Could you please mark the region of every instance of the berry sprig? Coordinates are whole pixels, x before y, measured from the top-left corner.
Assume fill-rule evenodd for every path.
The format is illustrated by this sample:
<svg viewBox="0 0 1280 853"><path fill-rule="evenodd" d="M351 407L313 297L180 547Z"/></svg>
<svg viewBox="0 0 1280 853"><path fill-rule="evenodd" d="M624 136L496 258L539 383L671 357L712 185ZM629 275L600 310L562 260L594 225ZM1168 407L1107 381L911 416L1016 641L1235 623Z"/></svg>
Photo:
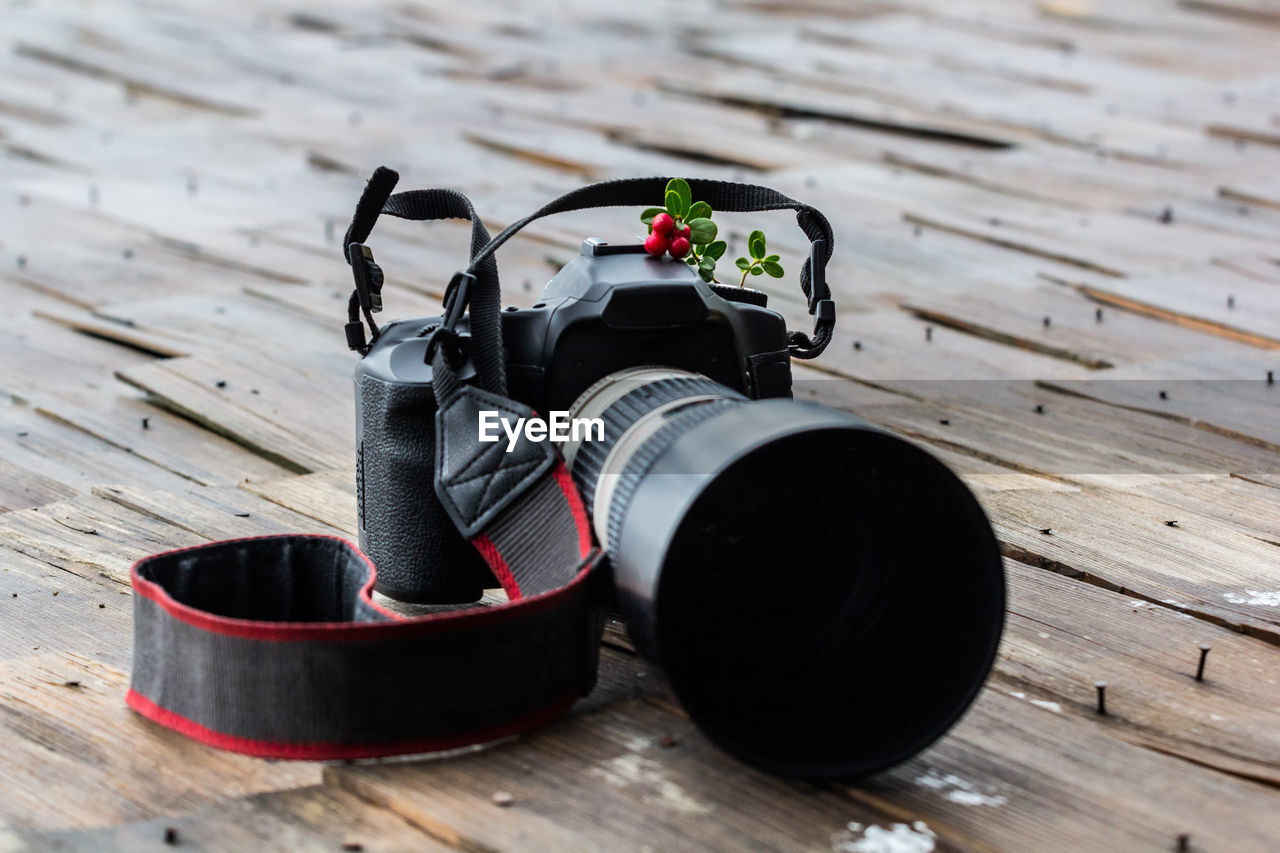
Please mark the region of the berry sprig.
<svg viewBox="0 0 1280 853"><path fill-rule="evenodd" d="M653 257L659 258L666 254L697 268L700 277L707 282L718 282L714 274L716 265L727 249L726 241L716 240L718 228L712 220L713 209L704 201L693 202L689 183L676 177L668 182L665 189L665 206L648 208L642 212L641 219L650 229L643 248ZM765 238L763 232L756 230L748 237L748 247L751 257L740 257L735 262L743 274L740 286L744 284L747 276L766 273L775 278L784 274L777 255L765 255Z"/></svg>
<svg viewBox="0 0 1280 853"><path fill-rule="evenodd" d="M744 285L747 275L758 275L766 273L772 277L779 278L784 275L783 269L778 262L780 257L778 254L766 255L766 241L764 233L759 230L754 230L749 236L747 241L750 258L741 257L736 260L736 265L742 272L740 286Z"/></svg>

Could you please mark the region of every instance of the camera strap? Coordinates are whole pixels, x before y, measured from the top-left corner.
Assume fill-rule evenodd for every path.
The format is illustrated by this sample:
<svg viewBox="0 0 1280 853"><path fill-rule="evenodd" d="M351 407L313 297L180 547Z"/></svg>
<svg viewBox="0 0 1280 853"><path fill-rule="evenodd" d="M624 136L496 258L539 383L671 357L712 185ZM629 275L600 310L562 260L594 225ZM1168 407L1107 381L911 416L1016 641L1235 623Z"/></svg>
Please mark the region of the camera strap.
<svg viewBox="0 0 1280 853"><path fill-rule="evenodd" d="M796 331L788 332L791 356L803 359L817 358L830 342L835 322L835 307L824 274L835 242L830 222L819 210L768 187L716 180L688 179L694 198L708 203L714 211L737 212L757 212L788 209L795 211L798 225L810 240L810 251L800 270L800 285L807 299L809 314L815 318L812 336ZM495 251L512 236L533 221L546 216L575 210L619 206L650 206L663 197L669 177L651 177L612 180L585 186L560 196L533 213L507 227L479 250L474 249L468 273L477 274L492 258Z"/></svg>
<svg viewBox="0 0 1280 853"><path fill-rule="evenodd" d="M355 286L348 303L347 341L350 348L364 356L381 332L372 315L382 309L381 291L384 275L365 243L381 214L413 221L431 221L445 219L463 219L471 222L471 253L473 257L490 242L490 235L466 195L445 187L392 194L400 175L387 167L378 167L370 178L357 204L355 213L343 239L343 252L353 271ZM469 272L477 284L469 292L470 328L473 344L473 357L479 386L499 394L506 394L505 364L502 358L500 321L501 297L496 261L491 254L483 260L472 263ZM446 295L446 313L458 297L457 288L451 288ZM366 339L364 324L368 326L370 338ZM458 301L456 308L468 307Z"/></svg>
<svg viewBox="0 0 1280 853"><path fill-rule="evenodd" d="M507 592L508 603L406 618L384 608L371 597L376 571L366 557L344 540L326 536L284 535L225 541L153 555L134 564L131 574L134 593L134 661L127 704L142 716L205 744L262 757L297 759L345 759L439 751L491 741L554 720L593 688L609 586L599 550L593 547L584 506L562 462L518 448L519 461L495 460L460 446L445 449L451 506L471 521L471 539ZM459 393L451 417L465 418L469 405L490 400Z"/></svg>

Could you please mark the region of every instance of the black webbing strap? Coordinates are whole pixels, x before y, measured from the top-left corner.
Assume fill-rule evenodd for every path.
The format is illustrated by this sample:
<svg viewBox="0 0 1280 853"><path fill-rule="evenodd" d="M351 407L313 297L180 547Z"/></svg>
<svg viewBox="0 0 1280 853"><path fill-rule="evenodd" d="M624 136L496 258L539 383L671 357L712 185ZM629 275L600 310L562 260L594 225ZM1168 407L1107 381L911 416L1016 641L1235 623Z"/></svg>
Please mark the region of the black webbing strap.
<svg viewBox="0 0 1280 853"><path fill-rule="evenodd" d="M714 211L749 212L789 209L796 211L797 223L811 242L810 256L802 265L799 282L808 301L808 311L816 319L812 338L800 332L790 332L790 353L803 360L818 357L830 341L835 321L835 309L825 277L825 270L835 243L829 220L818 210L768 187L715 180L689 179L693 199L707 202ZM669 177L651 177L613 180L589 185L562 195L528 216L508 226L480 250L474 251L468 271L474 274L492 259L493 253L514 234L533 221L542 217L575 210L617 206L652 206L662 199Z"/></svg>
<svg viewBox="0 0 1280 853"><path fill-rule="evenodd" d="M585 510L561 461L552 466L472 540L507 591L509 603L403 619L373 601L374 566L347 541L325 536L285 535L227 541L154 555L134 565L134 663L127 703L141 715L204 743L264 757L307 759L355 758L433 751L489 741L554 719L593 687L607 590L598 550L592 547Z"/></svg>
<svg viewBox="0 0 1280 853"><path fill-rule="evenodd" d="M399 176L388 167L379 167L370 178L357 204L355 213L343 239L343 252L355 275L356 286L349 300L346 333L349 346L364 355L381 332L371 315L380 310L383 273L364 244L382 213L411 221L429 221L445 219L466 219L472 224L471 251L472 257L490 242L489 233L467 197L463 193L447 188L417 190L391 195ZM476 282L469 296L475 368L480 386L496 393L505 394L505 365L502 359L500 323L501 297L496 261L491 256L471 266ZM446 313L457 294L452 287L446 294ZM367 340L360 322L362 313L371 335Z"/></svg>

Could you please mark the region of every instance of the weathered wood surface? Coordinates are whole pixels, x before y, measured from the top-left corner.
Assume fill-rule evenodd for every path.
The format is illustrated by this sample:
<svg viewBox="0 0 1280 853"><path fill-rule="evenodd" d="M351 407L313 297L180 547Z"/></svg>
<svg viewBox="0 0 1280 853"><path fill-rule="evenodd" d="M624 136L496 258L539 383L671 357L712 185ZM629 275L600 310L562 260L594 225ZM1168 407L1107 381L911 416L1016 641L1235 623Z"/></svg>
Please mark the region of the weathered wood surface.
<svg viewBox="0 0 1280 853"><path fill-rule="evenodd" d="M915 850L1163 849L1274 850L1280 825L1280 387L1280 271L1280 16L1273 3L1236 0L904 3L526 3L238 4L100 2L73 7L38 0L5 7L0 73L0 601L0 848L164 849L167 828L183 846L213 849L806 849L880 851L888 834ZM803 786L758 775L719 753L684 718L658 674L636 658L620 625L610 625L600 688L565 720L522 738L439 760L331 766L262 762L205 749L135 718L122 704L129 663L129 563L163 548L280 530L354 533L350 367L340 331L350 282L337 246L365 174L382 162L402 170L406 185L461 187L495 229L584 180L639 174L691 174L765 182L817 205L833 220L838 240L829 276L840 311L835 340L824 357L797 370L797 396L845 408L929 446L978 492L1006 552L1010 591L1007 632L993 676L972 712L950 735L906 765L855 785ZM383 221L375 239L390 317L432 313L468 242L464 225ZM596 211L541 220L502 250L504 298L526 306L587 234L625 241L639 230L632 211ZM788 216L722 217L733 249L761 222L793 274L804 247ZM763 287L798 326L804 305L791 276ZM1205 682L1192 678L1201 642L1212 645ZM1094 681L1108 681L1108 715L1095 714Z"/></svg>

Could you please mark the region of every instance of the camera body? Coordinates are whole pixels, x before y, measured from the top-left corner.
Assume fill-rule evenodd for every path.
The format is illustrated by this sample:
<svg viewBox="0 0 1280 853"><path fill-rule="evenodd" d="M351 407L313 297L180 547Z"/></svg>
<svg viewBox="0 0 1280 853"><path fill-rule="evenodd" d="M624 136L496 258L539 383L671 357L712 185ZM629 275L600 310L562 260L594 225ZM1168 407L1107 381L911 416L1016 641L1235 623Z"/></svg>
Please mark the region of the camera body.
<svg viewBox="0 0 1280 853"><path fill-rule="evenodd" d="M767 307L765 294L751 289L708 284L686 262L651 258L640 245L612 245L590 238L577 256L550 280L534 307L505 309L501 319L509 395L543 414L565 410L590 385L619 370L650 364L676 368L703 375L752 399L791 397L790 355L784 317ZM399 320L387 325L355 370L357 421L357 486L360 547L377 565L379 592L404 601L437 603L473 601L496 582L475 548L460 535L433 492L436 402L427 350L428 336L440 324L440 317ZM469 363L458 372L463 382L475 374ZM457 329L466 345L467 325L464 318Z"/></svg>

